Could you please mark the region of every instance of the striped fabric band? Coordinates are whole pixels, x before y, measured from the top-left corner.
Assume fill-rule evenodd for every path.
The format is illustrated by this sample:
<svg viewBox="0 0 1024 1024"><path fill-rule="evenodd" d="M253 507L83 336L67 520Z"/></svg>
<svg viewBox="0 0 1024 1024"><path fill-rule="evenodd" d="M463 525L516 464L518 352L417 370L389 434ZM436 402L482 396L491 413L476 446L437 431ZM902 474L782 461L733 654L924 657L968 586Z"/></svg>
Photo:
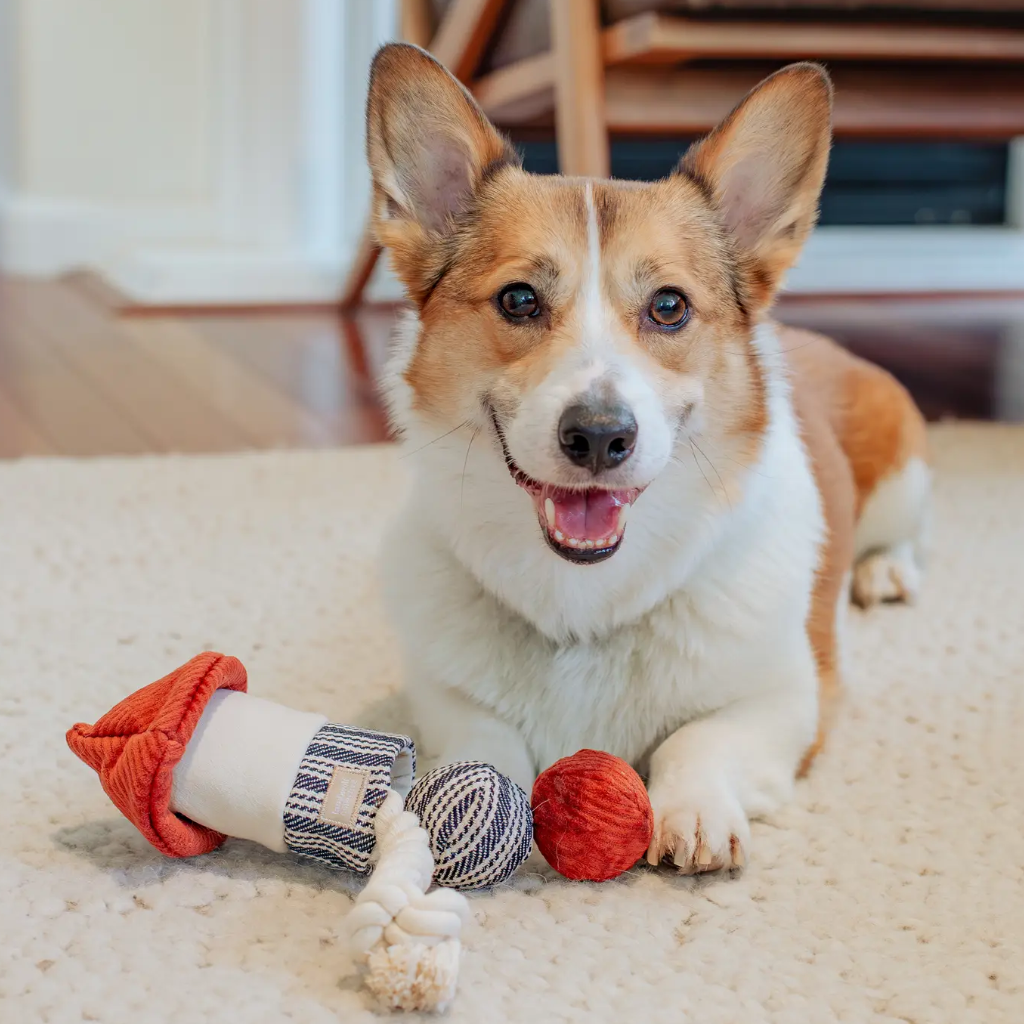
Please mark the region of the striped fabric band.
<svg viewBox="0 0 1024 1024"><path fill-rule="evenodd" d="M284 810L285 843L291 852L320 861L333 868L343 868L362 874L369 873L371 852L375 844L374 822L376 814L392 786L405 796L410 788L415 768L415 753L412 741L409 737L335 724L325 724L313 737L302 759Z"/></svg>

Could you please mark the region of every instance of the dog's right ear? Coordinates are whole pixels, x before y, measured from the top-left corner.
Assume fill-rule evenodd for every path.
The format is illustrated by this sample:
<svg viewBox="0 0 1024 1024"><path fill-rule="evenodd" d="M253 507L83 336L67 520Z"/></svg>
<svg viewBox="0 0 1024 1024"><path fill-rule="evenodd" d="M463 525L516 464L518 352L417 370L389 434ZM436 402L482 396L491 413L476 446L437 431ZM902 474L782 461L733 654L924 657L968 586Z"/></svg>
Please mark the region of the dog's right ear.
<svg viewBox="0 0 1024 1024"><path fill-rule="evenodd" d="M387 44L377 54L372 64L367 111L367 148L374 189L373 208L375 228L380 242L391 250L395 267L414 299L421 298L444 265L444 242L453 230L457 216L467 208L484 173L505 163L519 163L515 152L490 123L471 96L447 70L424 51L408 44Z"/></svg>

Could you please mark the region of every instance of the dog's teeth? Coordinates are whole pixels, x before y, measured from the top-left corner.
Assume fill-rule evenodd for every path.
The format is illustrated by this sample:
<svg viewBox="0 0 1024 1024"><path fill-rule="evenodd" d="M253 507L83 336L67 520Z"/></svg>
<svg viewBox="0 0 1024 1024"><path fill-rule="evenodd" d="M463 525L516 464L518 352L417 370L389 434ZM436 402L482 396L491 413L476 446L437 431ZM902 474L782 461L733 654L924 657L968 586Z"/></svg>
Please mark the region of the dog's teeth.
<svg viewBox="0 0 1024 1024"><path fill-rule="evenodd" d="M561 531L556 529L554 532L554 536L556 541L563 542L565 538Z"/></svg>
<svg viewBox="0 0 1024 1024"><path fill-rule="evenodd" d="M574 547L579 547L579 541L575 538L570 537L567 542L569 546Z"/></svg>
<svg viewBox="0 0 1024 1024"><path fill-rule="evenodd" d="M588 539L585 543L587 548L591 549L595 548L597 542Z"/></svg>
<svg viewBox="0 0 1024 1024"><path fill-rule="evenodd" d="M608 538L608 546L613 546L617 543L619 539L618 535L614 534Z"/></svg>
<svg viewBox="0 0 1024 1024"><path fill-rule="evenodd" d="M629 512L631 506L629 504L625 504L619 509L618 520L618 532L620 535L623 531L627 521Z"/></svg>
<svg viewBox="0 0 1024 1024"><path fill-rule="evenodd" d="M603 538L593 542L592 541L592 545L597 548L603 548L607 546L608 542L606 538Z"/></svg>
<svg viewBox="0 0 1024 1024"><path fill-rule="evenodd" d="M545 500L544 508L547 521L549 528L554 529L556 520L555 507L553 500L550 497Z"/></svg>

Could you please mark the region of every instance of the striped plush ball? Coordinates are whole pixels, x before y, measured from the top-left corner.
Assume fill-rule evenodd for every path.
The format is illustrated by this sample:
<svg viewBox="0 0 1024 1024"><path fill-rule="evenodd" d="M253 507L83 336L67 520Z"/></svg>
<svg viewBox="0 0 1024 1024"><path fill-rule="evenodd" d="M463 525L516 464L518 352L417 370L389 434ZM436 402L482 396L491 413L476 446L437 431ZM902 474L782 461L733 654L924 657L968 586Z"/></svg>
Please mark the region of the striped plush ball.
<svg viewBox="0 0 1024 1024"><path fill-rule="evenodd" d="M486 888L507 880L529 856L533 838L532 815L527 793L485 762L465 761L441 766L426 774L412 787L405 804L406 810L416 813L429 836L435 863L434 881L442 886L465 890Z"/></svg>
<svg viewBox="0 0 1024 1024"><path fill-rule="evenodd" d="M540 851L555 870L573 880L605 881L615 877L634 866L648 848L653 833L653 811L643 781L628 763L608 753L586 749L556 762L537 778L532 795L535 837Z"/></svg>

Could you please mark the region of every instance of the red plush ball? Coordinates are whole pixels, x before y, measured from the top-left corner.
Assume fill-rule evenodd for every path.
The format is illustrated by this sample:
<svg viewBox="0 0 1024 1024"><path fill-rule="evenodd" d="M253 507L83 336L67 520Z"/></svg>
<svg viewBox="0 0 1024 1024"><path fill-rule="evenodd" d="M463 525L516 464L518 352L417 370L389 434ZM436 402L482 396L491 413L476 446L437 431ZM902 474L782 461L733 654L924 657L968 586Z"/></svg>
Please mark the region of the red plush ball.
<svg viewBox="0 0 1024 1024"><path fill-rule="evenodd" d="M600 751L584 749L555 763L539 776L534 784L531 801L534 819L534 838L540 850L550 865L565 877L575 880L603 881L616 877L636 864L648 848L653 833L653 811L643 782L637 773L622 759Z"/></svg>

